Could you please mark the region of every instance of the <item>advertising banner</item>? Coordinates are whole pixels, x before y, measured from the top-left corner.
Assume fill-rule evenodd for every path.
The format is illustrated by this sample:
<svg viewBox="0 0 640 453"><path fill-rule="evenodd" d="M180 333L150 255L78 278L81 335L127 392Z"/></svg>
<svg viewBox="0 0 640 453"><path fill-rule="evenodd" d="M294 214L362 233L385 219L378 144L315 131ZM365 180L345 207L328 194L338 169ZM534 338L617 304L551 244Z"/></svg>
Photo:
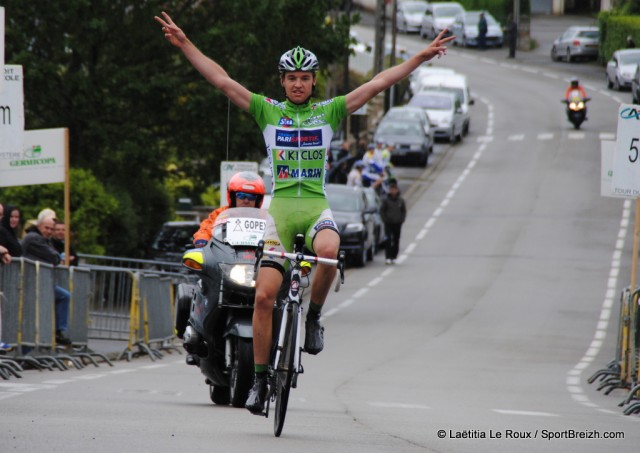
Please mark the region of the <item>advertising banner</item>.
<svg viewBox="0 0 640 453"><path fill-rule="evenodd" d="M16 65L5 65L2 75L4 80L3 89L0 93L0 162L19 157L23 150L24 114L23 80L22 73L22 66ZM0 177L0 186L2 180Z"/></svg>
<svg viewBox="0 0 640 453"><path fill-rule="evenodd" d="M20 154L0 152L0 187L56 183L65 182L65 159L66 147L65 128L24 131L24 142Z"/></svg>

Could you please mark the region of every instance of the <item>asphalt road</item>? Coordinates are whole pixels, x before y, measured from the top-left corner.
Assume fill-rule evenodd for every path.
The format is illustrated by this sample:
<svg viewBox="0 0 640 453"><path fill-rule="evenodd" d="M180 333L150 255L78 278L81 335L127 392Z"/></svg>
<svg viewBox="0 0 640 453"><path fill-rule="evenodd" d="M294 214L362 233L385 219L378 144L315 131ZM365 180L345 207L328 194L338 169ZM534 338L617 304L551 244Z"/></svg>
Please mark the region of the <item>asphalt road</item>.
<svg viewBox="0 0 640 453"><path fill-rule="evenodd" d="M437 64L449 66L468 75L475 98L470 135L460 144L440 146L427 170L399 169L404 182L411 186L411 211L403 230L400 263L385 267L381 254L364 269L350 270L340 293L330 295L324 314L326 347L320 356L303 356L305 371L292 395L282 438L272 437L272 420L253 416L244 410L212 406L203 377L175 353L153 363L143 358L93 369L26 373L24 379L0 382L1 451L199 451L492 452L636 452L640 445L640 416L624 417L618 404L627 394L619 389L606 396L585 380L615 357L618 293L629 282L632 226L629 203L600 196L600 139L615 136L617 105L628 96L607 91L596 66L528 63L523 56L514 62L504 59L506 50L479 52L452 48ZM577 68L593 67L583 75L591 98L588 122L577 133L566 120L560 100L569 77ZM413 50L426 43L413 36L400 39Z"/></svg>

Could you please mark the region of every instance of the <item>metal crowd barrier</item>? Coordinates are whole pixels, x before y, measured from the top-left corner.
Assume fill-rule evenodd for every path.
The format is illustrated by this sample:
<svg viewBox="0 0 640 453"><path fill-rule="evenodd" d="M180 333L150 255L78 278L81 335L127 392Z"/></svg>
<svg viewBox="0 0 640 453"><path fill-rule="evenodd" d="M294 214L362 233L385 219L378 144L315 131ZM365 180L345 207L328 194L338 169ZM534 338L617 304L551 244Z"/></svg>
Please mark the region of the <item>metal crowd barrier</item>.
<svg viewBox="0 0 640 453"><path fill-rule="evenodd" d="M14 348L11 352L0 354L0 377L18 376L26 364L38 369L66 369L70 366L81 368L88 364L98 365L97 358L112 365L108 358L89 349L89 339L127 340L127 346L118 358L126 357L129 361L134 355L148 354L152 360L162 357L161 350L181 352L172 343L173 338L174 288L179 283L194 279L186 273L132 269L103 266L54 267L48 264L16 257L9 265L0 265L0 310L1 340ZM62 348L56 345L55 324L55 284L70 291L69 322L68 335L72 343L72 347Z"/></svg>
<svg viewBox="0 0 640 453"><path fill-rule="evenodd" d="M620 302L618 333L615 358L608 363L606 367L597 371L588 379L588 383L600 382L598 390L604 390L607 395L615 389L630 389L628 395L618 406L622 407L627 406L624 410L625 415L640 413L640 356L640 288L636 288L632 293L630 286L621 291Z"/></svg>

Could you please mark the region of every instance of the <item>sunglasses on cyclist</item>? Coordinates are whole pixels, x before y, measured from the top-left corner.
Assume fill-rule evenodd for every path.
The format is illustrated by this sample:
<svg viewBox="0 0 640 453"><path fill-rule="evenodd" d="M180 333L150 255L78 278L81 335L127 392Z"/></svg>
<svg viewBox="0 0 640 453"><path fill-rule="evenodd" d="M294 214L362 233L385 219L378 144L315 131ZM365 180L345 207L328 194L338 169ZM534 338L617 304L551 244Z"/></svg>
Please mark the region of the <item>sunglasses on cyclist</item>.
<svg viewBox="0 0 640 453"><path fill-rule="evenodd" d="M242 200L246 199L250 201L254 201L257 199L257 195L243 192L236 192L236 199L241 200Z"/></svg>

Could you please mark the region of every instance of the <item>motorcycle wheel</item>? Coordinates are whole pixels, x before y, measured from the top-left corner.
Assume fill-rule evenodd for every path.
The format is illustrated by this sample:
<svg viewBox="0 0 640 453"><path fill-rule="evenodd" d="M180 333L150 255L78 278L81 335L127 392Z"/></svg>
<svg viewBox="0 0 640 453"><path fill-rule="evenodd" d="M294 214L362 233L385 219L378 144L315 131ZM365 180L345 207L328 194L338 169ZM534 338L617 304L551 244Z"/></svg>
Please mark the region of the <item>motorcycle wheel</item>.
<svg viewBox="0 0 640 453"><path fill-rule="evenodd" d="M290 313L287 323L286 330L286 346L281 355L276 375L276 394L274 424L274 433L276 437L279 437L283 429L294 372L295 340L296 340L295 333L297 330L298 318L294 313Z"/></svg>
<svg viewBox="0 0 640 453"><path fill-rule="evenodd" d="M217 405L229 405L230 401L230 391L229 387L225 387L209 385L210 398L212 402Z"/></svg>
<svg viewBox="0 0 640 453"><path fill-rule="evenodd" d="M181 284L177 287L176 295L175 312L175 332L178 338L183 339L183 335L188 324L193 296L193 285Z"/></svg>
<svg viewBox="0 0 640 453"><path fill-rule="evenodd" d="M230 400L233 407L239 408L244 407L248 394L253 382L254 374L253 349L252 342L253 340L235 337L234 342L234 358L231 371L230 382Z"/></svg>

